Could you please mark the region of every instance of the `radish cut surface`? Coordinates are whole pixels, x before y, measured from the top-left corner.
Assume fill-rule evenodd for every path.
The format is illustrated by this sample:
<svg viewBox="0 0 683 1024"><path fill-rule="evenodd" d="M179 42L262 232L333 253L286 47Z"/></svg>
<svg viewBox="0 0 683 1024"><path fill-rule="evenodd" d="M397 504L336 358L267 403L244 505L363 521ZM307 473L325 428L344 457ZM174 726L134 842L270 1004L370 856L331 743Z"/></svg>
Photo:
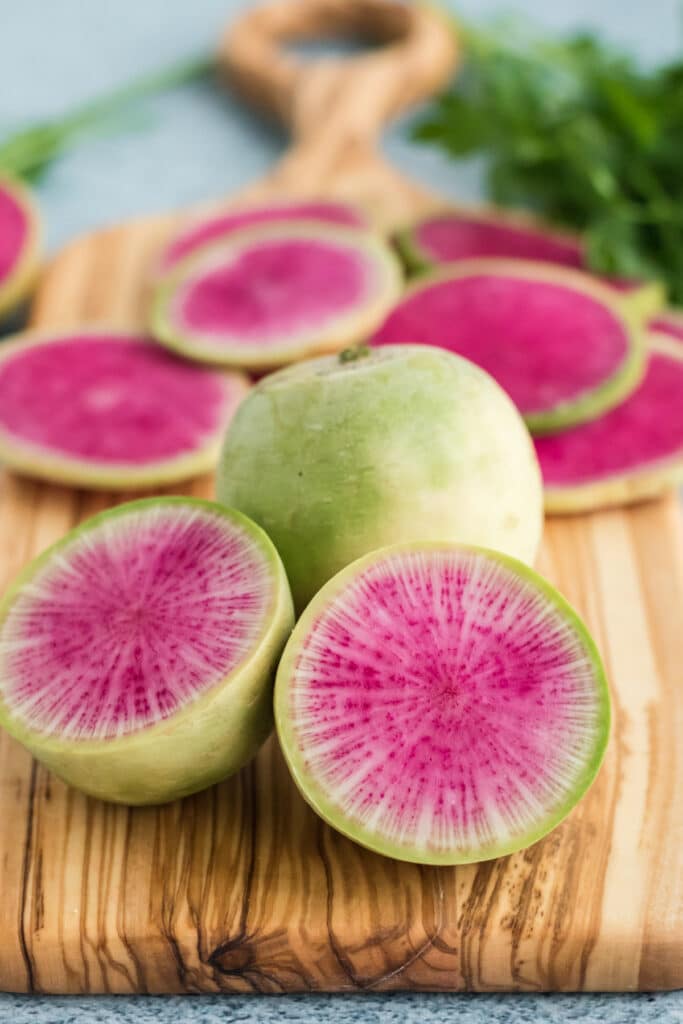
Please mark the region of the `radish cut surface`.
<svg viewBox="0 0 683 1024"><path fill-rule="evenodd" d="M381 239L355 229L297 223L255 227L199 251L160 283L155 295L151 319L152 332L162 343L194 359L255 369L278 366L313 354L339 350L363 338L379 324L400 292L401 282L400 270L393 254Z"/></svg>
<svg viewBox="0 0 683 1024"><path fill-rule="evenodd" d="M0 351L0 456L9 465L32 476L89 487L133 487L184 479L213 468L223 432L249 385L245 377L195 366L170 354L148 338L106 330L84 331L71 334L30 335L5 343Z"/></svg>
<svg viewBox="0 0 683 1024"><path fill-rule="evenodd" d="M619 406L593 421L552 436L537 438L535 443L544 482L545 505L548 511L569 512L625 504L656 496L683 481L683 346L680 340L670 340L660 328L650 333L650 355L645 375L637 389Z"/></svg>
<svg viewBox="0 0 683 1024"><path fill-rule="evenodd" d="M371 340L374 345L413 343L439 346L467 358L490 373L514 401L533 433L546 433L588 420L620 402L636 385L643 370L644 354L639 335L608 289L578 271L515 260L478 260L455 265L423 278L406 293Z"/></svg>
<svg viewBox="0 0 683 1024"><path fill-rule="evenodd" d="M191 224L176 235L165 249L159 262L159 272L166 273L183 260L207 244L227 237L237 230L257 224L309 220L360 228L368 227L367 220L360 210L348 204L337 201L318 199L272 203L230 210L208 216Z"/></svg>
<svg viewBox="0 0 683 1024"><path fill-rule="evenodd" d="M521 563L487 550L426 543L382 549L349 566L322 589L301 618L285 650L276 681L276 723L286 759L305 798L334 828L378 852L414 862L451 864L484 860L528 846L554 827L571 809L593 780L605 748L609 726L609 700L601 661L583 623L553 588Z"/></svg>
<svg viewBox="0 0 683 1024"><path fill-rule="evenodd" d="M25 297L38 270L39 250L39 220L36 208L29 192L23 185L0 177L0 314L10 313Z"/></svg>
<svg viewBox="0 0 683 1024"><path fill-rule="evenodd" d="M409 264L417 269L466 259L489 258L512 258L550 262L579 269L583 266L582 248L577 238L541 228L532 223L500 214L450 211L432 214L400 234L399 242Z"/></svg>
<svg viewBox="0 0 683 1024"><path fill-rule="evenodd" d="M546 262L591 272L586 262L580 237L552 228L528 215L492 209L478 210L445 210L430 215L398 234L398 247L409 269L416 271L433 269L440 265L478 258L509 258ZM664 291L657 281L626 279L596 275L604 284L627 297L633 311L647 317L665 303Z"/></svg>
<svg viewBox="0 0 683 1024"><path fill-rule="evenodd" d="M246 518L210 503L183 498L160 498L131 503L109 511L85 523L30 565L0 606L0 714L4 724L37 755L75 784L100 795L140 802L151 793L160 798L195 790L203 778L224 775L242 760L243 747L261 739L269 723L270 672L291 620L291 605L281 564L265 535ZM221 750L214 732L223 716L225 749ZM261 708L262 722L253 722L249 703ZM234 733L244 730L238 743Z"/></svg>

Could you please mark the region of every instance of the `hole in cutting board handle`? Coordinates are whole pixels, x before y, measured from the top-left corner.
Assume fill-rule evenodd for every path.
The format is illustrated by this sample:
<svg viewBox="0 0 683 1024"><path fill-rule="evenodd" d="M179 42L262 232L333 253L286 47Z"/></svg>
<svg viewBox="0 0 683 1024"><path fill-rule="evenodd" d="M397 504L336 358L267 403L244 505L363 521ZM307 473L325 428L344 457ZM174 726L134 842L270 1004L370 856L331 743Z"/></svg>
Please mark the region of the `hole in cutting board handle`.
<svg viewBox="0 0 683 1024"><path fill-rule="evenodd" d="M228 30L221 43L217 59L230 80L247 100L275 114L289 126L297 138L353 129L354 136L374 136L386 121L435 91L447 81L457 64L457 44L452 25L439 14L420 5L394 0L274 0L253 9L236 21ZM297 47L319 48L321 40L341 39L361 41L368 45L349 56L302 56Z"/></svg>
<svg viewBox="0 0 683 1024"><path fill-rule="evenodd" d="M295 59L304 63L328 58L350 60L365 54L371 53L379 47L368 40L350 36L337 36L327 39L322 37L315 39L296 39L285 42L284 46L285 52Z"/></svg>

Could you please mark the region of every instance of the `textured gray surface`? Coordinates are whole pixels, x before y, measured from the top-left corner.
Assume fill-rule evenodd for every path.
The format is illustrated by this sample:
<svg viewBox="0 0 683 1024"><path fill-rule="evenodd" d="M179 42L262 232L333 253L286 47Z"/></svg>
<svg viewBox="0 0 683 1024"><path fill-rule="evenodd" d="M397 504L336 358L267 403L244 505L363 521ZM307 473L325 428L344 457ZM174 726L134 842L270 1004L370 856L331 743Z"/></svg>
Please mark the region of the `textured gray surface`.
<svg viewBox="0 0 683 1024"><path fill-rule="evenodd" d="M285 137L258 122L224 95L205 87L191 87L145 103L145 122L125 135L94 140L80 146L53 168L39 188L52 247L90 228L135 215L181 206L227 193L262 173L284 147ZM206 51L225 22L250 3L245 0L0 0L0 134L29 118L46 116L154 68ZM651 996L459 996L441 995L155 998L74 998L0 996L0 1020L45 1024L178 1021L184 1022L311 1021L362 1022L366 1024L436 1024L443 1021L513 1024L517 1022L595 1021L622 1024L633 1021L683 1022L683 994ZM634 48L647 63L679 52L683 23L678 0L654 0L628 4L620 0L577 0L564 4L535 0L514 3L503 0L448 0L465 18L509 8L525 11L552 28L598 27L616 42ZM407 172L460 199L481 195L481 169L476 161L455 168L437 154L409 144L404 123L386 137L385 151Z"/></svg>
<svg viewBox="0 0 683 1024"><path fill-rule="evenodd" d="M388 995L254 997L78 998L5 997L0 1004L0 1020L21 1024L161 1024L178 1021L184 1024L246 1024L251 1021L266 1024L320 1023L328 1020L340 1024L442 1024L453 1021L463 1024L558 1024L562 1022L603 1022L607 1024L650 1024L679 1024L683 1019L683 1005L676 994L620 996L469 996L398 994Z"/></svg>

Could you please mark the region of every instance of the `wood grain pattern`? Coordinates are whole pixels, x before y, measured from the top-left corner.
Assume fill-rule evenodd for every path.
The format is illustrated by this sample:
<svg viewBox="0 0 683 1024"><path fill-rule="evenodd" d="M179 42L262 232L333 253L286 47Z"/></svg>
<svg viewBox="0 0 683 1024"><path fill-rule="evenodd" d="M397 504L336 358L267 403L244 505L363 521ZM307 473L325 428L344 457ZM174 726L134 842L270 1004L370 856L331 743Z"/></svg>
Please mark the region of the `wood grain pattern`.
<svg viewBox="0 0 683 1024"><path fill-rule="evenodd" d="M446 870L396 863L359 848L321 823L301 800L287 774L274 738L237 777L192 798L160 808L125 809L86 798L56 780L5 734L0 735L0 987L18 992L186 992L392 989L553 990L668 988L683 986L683 529L674 496L638 508L548 521L540 567L584 614L605 657L615 702L614 730L605 764L589 794L558 830L525 852L489 863ZM143 316L145 271L176 219L162 217L102 232L71 244L47 270L33 309L34 324L52 327L99 320L135 325ZM341 144L328 123L320 136L299 126L293 151L248 197L306 191L355 198L389 228L437 201L387 167L372 150L370 134L353 135L353 124L366 124L365 90L349 92L352 99L339 109ZM3 475L0 479L0 586L27 560L86 516L127 497L71 491ZM351 7L364 25L382 10L384 34L401 35L416 68L423 68L425 40L436 40L434 57L406 92L406 101L433 87L452 65L454 50L433 27L380 0L289 0L272 15L259 14L257 28L271 39L311 26L338 28ZM267 88L253 71L262 40L249 20L225 51L234 77L274 106ZM385 115L400 108L401 76L390 70L384 104L373 107L373 132ZM291 113L309 88L298 66L286 101L276 88L281 114L302 125ZM356 80L357 65L313 66L321 77ZM206 478L187 485L192 494L210 495L213 484Z"/></svg>

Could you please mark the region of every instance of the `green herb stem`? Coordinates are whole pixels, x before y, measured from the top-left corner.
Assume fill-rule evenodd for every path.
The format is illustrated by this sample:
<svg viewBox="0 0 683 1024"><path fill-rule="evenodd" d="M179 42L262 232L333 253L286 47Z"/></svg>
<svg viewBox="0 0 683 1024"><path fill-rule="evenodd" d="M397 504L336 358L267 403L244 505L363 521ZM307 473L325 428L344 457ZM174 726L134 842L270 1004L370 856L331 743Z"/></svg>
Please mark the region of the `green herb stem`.
<svg viewBox="0 0 683 1024"><path fill-rule="evenodd" d="M22 178L35 179L77 138L111 128L116 118L141 98L207 77L213 69L213 61L203 58L184 62L143 77L89 103L63 117L34 123L14 133L0 143L0 172Z"/></svg>

